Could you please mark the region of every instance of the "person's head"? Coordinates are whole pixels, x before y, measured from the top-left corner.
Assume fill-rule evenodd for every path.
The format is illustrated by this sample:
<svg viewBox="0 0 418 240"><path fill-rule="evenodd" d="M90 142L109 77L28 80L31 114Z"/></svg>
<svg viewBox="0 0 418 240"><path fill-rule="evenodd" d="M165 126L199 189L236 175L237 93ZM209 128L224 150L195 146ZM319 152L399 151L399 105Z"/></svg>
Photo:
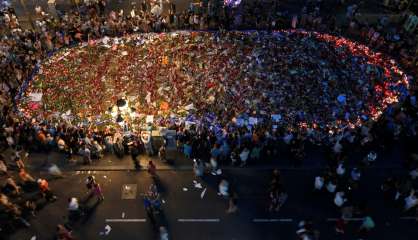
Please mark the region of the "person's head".
<svg viewBox="0 0 418 240"><path fill-rule="evenodd" d="M61 231L66 230L64 226L60 224L58 224L56 228L56 229L58 232Z"/></svg>
<svg viewBox="0 0 418 240"><path fill-rule="evenodd" d="M280 176L280 171L278 169L274 169L273 171L273 175L276 176Z"/></svg>

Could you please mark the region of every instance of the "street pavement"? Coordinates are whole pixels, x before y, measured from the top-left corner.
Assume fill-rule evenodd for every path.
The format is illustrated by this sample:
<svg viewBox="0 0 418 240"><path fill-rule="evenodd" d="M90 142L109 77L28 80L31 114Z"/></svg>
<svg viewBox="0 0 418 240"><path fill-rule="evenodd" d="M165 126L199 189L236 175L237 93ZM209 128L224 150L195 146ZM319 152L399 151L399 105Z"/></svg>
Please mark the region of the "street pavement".
<svg viewBox="0 0 418 240"><path fill-rule="evenodd" d="M321 170L290 169L281 171L284 183L289 195L288 201L278 213L268 213L267 188L272 169L232 168L224 171L221 176L208 175L201 179L195 178L192 170L158 170L158 187L163 199L163 215L156 224L167 226L171 239L238 239L295 239L298 222L308 217L314 220L316 226L321 234L321 239L355 239L355 233L361 223L355 219L349 222L346 236L335 236L334 221L340 215L333 205L331 196L312 194L314 176ZM77 170L64 171L64 177L60 179L50 180L50 185L59 199L55 203L50 203L40 210L36 218L31 219L29 228L19 230L8 239L25 240L35 236L39 239L52 239L56 224L66 222L67 210L67 198L72 197L85 198L86 192L84 181L88 175L94 175L104 190L105 200L97 205L95 199L90 199L85 206L92 209L74 225L74 235L79 239L158 239L156 229L150 222L143 207L141 194L146 192L153 180L146 171L115 170L111 171ZM401 215L401 211L395 207L385 204L379 189L385 176L403 174L400 169L371 169L365 172L358 191L355 195L356 200L367 202L377 226L371 233L370 239L390 239L405 240L414 239L418 233L417 223L412 219L404 219L407 215ZM217 194L217 185L222 178L227 179L238 194L238 213L227 214L228 201ZM126 184L135 184L137 189L134 199L122 199L122 190ZM107 224L111 229L108 235L103 235ZM195 188L193 180L202 184L202 188ZM203 197L201 196L203 189L207 189ZM46 173L40 172L42 176L47 177Z"/></svg>

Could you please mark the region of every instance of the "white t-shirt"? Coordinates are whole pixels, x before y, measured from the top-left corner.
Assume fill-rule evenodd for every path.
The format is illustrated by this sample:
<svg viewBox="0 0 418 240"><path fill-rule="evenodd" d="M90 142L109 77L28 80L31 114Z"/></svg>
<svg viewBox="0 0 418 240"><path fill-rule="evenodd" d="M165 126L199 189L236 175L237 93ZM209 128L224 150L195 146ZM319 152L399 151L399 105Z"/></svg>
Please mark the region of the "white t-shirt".
<svg viewBox="0 0 418 240"><path fill-rule="evenodd" d="M418 200L414 194L413 194L409 195L409 196L405 198L405 208L406 210L410 209L414 207L418 204Z"/></svg>
<svg viewBox="0 0 418 240"><path fill-rule="evenodd" d="M79 206L77 198L71 198L71 200L68 207L68 210L73 211L78 210L79 208Z"/></svg>
<svg viewBox="0 0 418 240"><path fill-rule="evenodd" d="M341 176L342 175L344 175L346 170L343 165L344 164L339 164L336 170L336 173Z"/></svg>
<svg viewBox="0 0 418 240"><path fill-rule="evenodd" d="M334 204L335 202L336 206L341 207L344 203L347 200L343 198L344 194L343 192L337 192L334 199Z"/></svg>
<svg viewBox="0 0 418 240"><path fill-rule="evenodd" d="M319 176L315 177L315 185L314 183L315 189L320 190L322 189L324 185L324 181L323 177Z"/></svg>
<svg viewBox="0 0 418 240"><path fill-rule="evenodd" d="M250 152L248 151L250 150L243 150L239 156L240 156L241 161L246 162L248 158Z"/></svg>
<svg viewBox="0 0 418 240"><path fill-rule="evenodd" d="M219 193L223 196L227 196L229 195L228 192L229 185L228 182L224 181L222 181L219 186Z"/></svg>

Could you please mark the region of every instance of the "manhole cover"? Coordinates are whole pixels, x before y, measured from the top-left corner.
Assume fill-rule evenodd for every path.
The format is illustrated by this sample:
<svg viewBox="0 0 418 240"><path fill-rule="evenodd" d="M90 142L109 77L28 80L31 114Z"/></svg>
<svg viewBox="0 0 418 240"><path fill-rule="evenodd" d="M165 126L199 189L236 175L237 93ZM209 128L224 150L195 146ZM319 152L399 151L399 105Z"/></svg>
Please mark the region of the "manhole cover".
<svg viewBox="0 0 418 240"><path fill-rule="evenodd" d="M126 184L122 185L122 199L136 199L137 191L137 184Z"/></svg>

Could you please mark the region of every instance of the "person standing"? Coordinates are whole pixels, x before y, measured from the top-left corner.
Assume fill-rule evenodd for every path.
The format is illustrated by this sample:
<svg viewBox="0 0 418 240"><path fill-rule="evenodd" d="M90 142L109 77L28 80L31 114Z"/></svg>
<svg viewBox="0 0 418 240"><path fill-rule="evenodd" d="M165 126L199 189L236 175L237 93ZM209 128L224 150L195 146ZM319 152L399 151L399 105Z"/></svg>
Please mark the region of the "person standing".
<svg viewBox="0 0 418 240"><path fill-rule="evenodd" d="M68 218L70 222L72 222L76 220L81 214L80 208L79 205L78 199L74 197L68 199Z"/></svg>
<svg viewBox="0 0 418 240"><path fill-rule="evenodd" d="M92 163L91 156L91 152L87 145L85 145L83 155L83 162L84 164L88 164L88 165Z"/></svg>
<svg viewBox="0 0 418 240"><path fill-rule="evenodd" d="M369 233L375 226L375 222L373 220L370 216L367 216L363 218L362 223L359 229L359 234L361 238L366 238Z"/></svg>
<svg viewBox="0 0 418 240"><path fill-rule="evenodd" d="M48 0L48 8L49 12L54 18L58 18L58 16L56 8L56 1L54 0Z"/></svg>
<svg viewBox="0 0 418 240"><path fill-rule="evenodd" d="M135 141L132 146L131 149L131 157L134 164L136 170L139 170L141 168L140 163L140 162L137 158L139 154L139 152L138 143Z"/></svg>
<svg viewBox="0 0 418 240"><path fill-rule="evenodd" d="M166 155L166 148L164 143L159 149L158 155L161 162L167 162Z"/></svg>
<svg viewBox="0 0 418 240"><path fill-rule="evenodd" d="M143 142L145 150L147 154L147 155L152 156L154 153L152 145L152 139L151 132L149 131L143 131L141 134L141 141Z"/></svg>

